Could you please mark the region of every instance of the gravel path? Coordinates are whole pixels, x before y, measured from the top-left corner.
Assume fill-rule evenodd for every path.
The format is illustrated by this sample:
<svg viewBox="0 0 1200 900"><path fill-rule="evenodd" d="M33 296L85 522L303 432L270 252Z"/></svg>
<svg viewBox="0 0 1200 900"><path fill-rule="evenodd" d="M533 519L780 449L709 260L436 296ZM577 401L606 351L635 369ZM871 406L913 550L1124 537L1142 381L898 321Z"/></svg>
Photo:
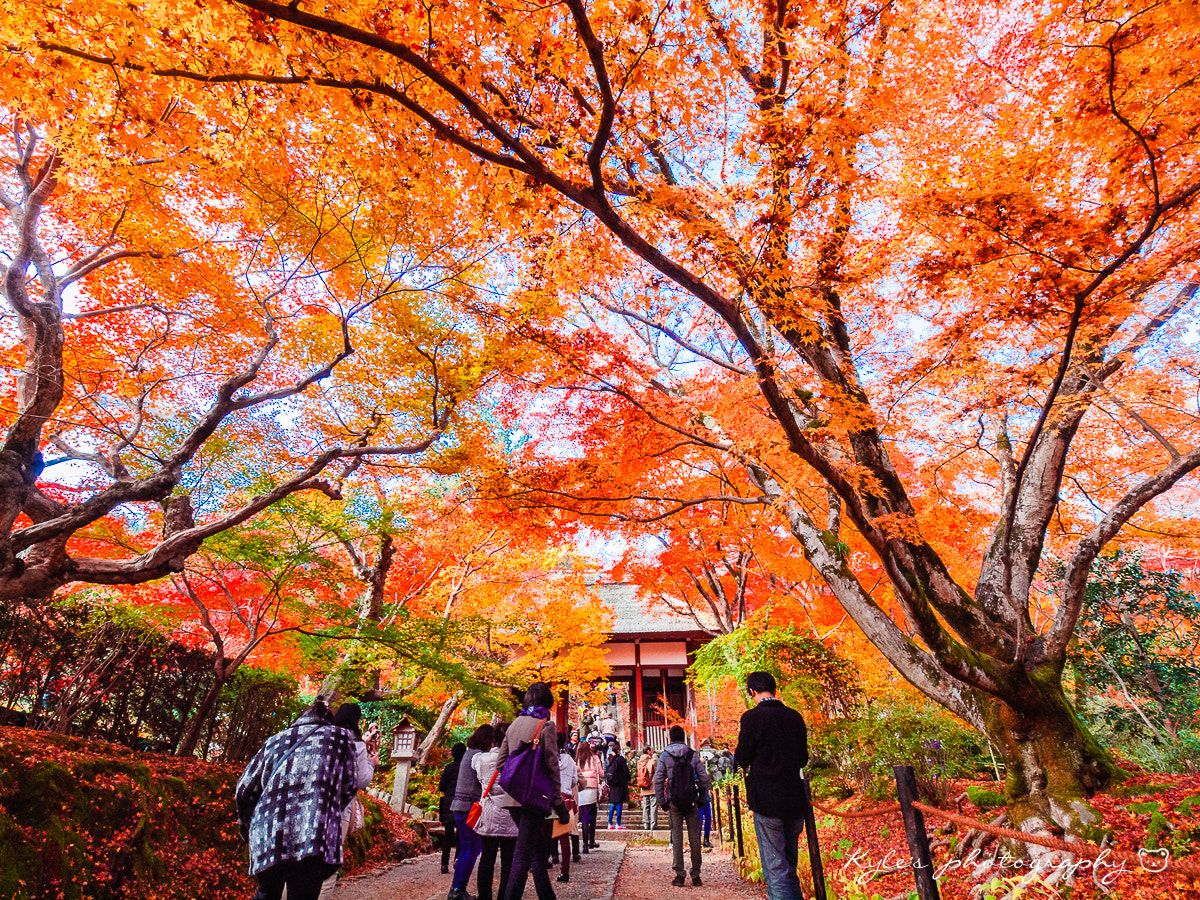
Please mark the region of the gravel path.
<svg viewBox="0 0 1200 900"><path fill-rule="evenodd" d="M613 900L761 900L766 897L765 887L742 880L737 874L727 853L719 850L704 853L701 871L702 887L693 887L689 879L686 887L676 887L671 884L674 873L671 867L671 854L669 846L646 846L630 845L627 850L617 881ZM685 851L685 865L688 858Z"/></svg>
<svg viewBox="0 0 1200 900"><path fill-rule="evenodd" d="M360 877L340 882L333 896L334 900L444 900L449 890L451 876L440 874L440 854L430 854L379 869ZM552 882L558 900L612 900L614 884L625 853L625 844L618 841L600 841L600 849L592 851L571 866L571 881L565 885L552 880L560 873L558 868L551 870ZM535 896L531 879L527 884L524 897L531 898ZM476 889L474 874L467 888L473 896ZM496 882L498 888L499 865L497 861Z"/></svg>

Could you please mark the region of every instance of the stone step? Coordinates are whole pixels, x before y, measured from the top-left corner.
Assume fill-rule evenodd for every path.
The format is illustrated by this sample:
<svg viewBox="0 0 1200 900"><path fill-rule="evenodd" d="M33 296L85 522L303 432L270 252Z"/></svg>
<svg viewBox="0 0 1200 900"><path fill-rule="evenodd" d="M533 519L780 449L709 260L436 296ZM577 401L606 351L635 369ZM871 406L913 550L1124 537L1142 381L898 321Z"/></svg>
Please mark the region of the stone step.
<svg viewBox="0 0 1200 900"><path fill-rule="evenodd" d="M596 834L597 840L609 840L625 842L643 840L657 840L670 842L670 831L665 828L650 830L626 827L622 829L604 829L598 828Z"/></svg>

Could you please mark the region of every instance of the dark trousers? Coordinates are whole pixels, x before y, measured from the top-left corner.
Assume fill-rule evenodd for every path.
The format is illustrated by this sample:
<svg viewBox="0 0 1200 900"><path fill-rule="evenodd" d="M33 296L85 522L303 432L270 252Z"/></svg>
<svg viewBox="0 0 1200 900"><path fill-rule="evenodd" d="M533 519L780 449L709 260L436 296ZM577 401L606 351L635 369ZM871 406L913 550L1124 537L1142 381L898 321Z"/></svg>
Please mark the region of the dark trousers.
<svg viewBox="0 0 1200 900"><path fill-rule="evenodd" d="M311 857L298 861L292 861L280 863L260 873L256 877L258 884L254 900L280 900L286 886L289 900L318 900L323 881L338 871L339 865L327 863L319 857Z"/></svg>
<svg viewBox="0 0 1200 900"><path fill-rule="evenodd" d="M563 876L569 876L570 868L570 864L572 857L572 849L575 855L579 855L579 837L571 834L562 834L558 839L558 848L561 859L561 871Z"/></svg>
<svg viewBox="0 0 1200 900"><path fill-rule="evenodd" d="M520 807L514 807L510 810L518 827L518 834L511 873L507 891L501 900L521 900L528 877L532 876L538 900L556 900L556 896L550 881L547 863L550 846L551 821L545 818L545 814L533 811L527 812Z"/></svg>
<svg viewBox="0 0 1200 900"><path fill-rule="evenodd" d="M478 863L477 886L478 900L493 900L493 896L503 898L510 879L515 847L517 842L517 837L496 837L482 836L482 851ZM498 853L500 857L501 865L500 882L498 891L494 896L493 889L495 862Z"/></svg>
<svg viewBox="0 0 1200 900"><path fill-rule="evenodd" d="M440 820L444 827L444 833L441 850L441 860L443 868L448 867L451 850L458 847L457 835L454 814L448 811L439 814Z"/></svg>
<svg viewBox="0 0 1200 900"><path fill-rule="evenodd" d="M595 844L596 823L598 806L596 803L580 806L580 817L583 847L588 848Z"/></svg>
<svg viewBox="0 0 1200 900"><path fill-rule="evenodd" d="M700 875L702 852L700 842L700 817L698 809L694 808L683 812L673 805L669 805L669 815L671 842L673 854L673 867L678 877L684 877L685 873L683 847L683 833L685 825L687 830L691 867L690 873L694 878Z"/></svg>

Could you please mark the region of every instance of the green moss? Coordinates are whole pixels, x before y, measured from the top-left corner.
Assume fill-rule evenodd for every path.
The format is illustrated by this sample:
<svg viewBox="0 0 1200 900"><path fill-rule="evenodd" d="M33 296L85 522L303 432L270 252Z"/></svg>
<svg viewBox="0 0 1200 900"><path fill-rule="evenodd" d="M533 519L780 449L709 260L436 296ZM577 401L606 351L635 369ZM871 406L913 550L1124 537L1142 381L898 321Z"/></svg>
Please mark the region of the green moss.
<svg viewBox="0 0 1200 900"><path fill-rule="evenodd" d="M1103 843L1105 837L1113 838L1115 835L1113 828L1084 824L1079 826L1079 836L1085 840L1094 844L1099 844Z"/></svg>
<svg viewBox="0 0 1200 900"><path fill-rule="evenodd" d="M1005 805L1005 798L997 792L971 785L967 787L968 800L981 809L986 809L998 807Z"/></svg>
<svg viewBox="0 0 1200 900"><path fill-rule="evenodd" d="M1200 806L1200 795L1194 795L1186 798L1180 802L1178 809L1181 814L1189 815Z"/></svg>
<svg viewBox="0 0 1200 900"><path fill-rule="evenodd" d="M225 900L247 895L252 883L246 874L245 849L237 833L233 799L236 771L199 762L140 758L127 751L70 738L6 729L0 737L0 896L7 900L113 900L149 896L169 900L202 897ZM194 784L176 772L196 773ZM172 770L159 776L155 766Z"/></svg>
<svg viewBox="0 0 1200 900"><path fill-rule="evenodd" d="M1128 804L1127 807L1130 811L1140 815L1152 814L1160 810L1160 804L1156 801L1147 801L1149 802L1133 803Z"/></svg>
<svg viewBox="0 0 1200 900"><path fill-rule="evenodd" d="M1162 845L1162 840L1171 830L1170 823L1157 808L1151 817L1147 832L1145 847L1150 850L1158 850Z"/></svg>
<svg viewBox="0 0 1200 900"><path fill-rule="evenodd" d="M1109 791L1110 795L1117 798L1129 798L1153 794L1163 793L1170 789L1171 785L1120 785L1113 788Z"/></svg>

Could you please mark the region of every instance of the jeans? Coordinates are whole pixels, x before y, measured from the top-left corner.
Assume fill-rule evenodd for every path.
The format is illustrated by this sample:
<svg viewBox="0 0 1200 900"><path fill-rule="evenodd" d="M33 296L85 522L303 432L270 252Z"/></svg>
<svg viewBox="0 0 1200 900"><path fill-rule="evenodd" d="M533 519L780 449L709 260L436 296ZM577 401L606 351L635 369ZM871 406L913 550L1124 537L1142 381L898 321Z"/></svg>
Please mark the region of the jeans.
<svg viewBox="0 0 1200 900"><path fill-rule="evenodd" d="M255 876L258 883L254 900L280 900L286 886L289 900L317 900L324 880L338 871L339 865L326 863L321 857L309 857L302 860L283 862L271 867Z"/></svg>
<svg viewBox="0 0 1200 900"><path fill-rule="evenodd" d="M456 859L451 886L451 891L465 891L476 862L482 849L482 839L467 822L468 812L455 812L456 828L458 833L459 849Z"/></svg>
<svg viewBox="0 0 1200 900"><path fill-rule="evenodd" d="M616 825L620 826L622 822L624 803L610 803L608 822L610 829L613 825L614 814L616 819Z"/></svg>
<svg viewBox="0 0 1200 900"><path fill-rule="evenodd" d="M479 860L477 876L477 890L478 900L493 900L493 896L503 898L510 876L517 837L498 837L482 836L482 850ZM495 864L497 853L500 857L501 866L499 890L493 894Z"/></svg>
<svg viewBox="0 0 1200 900"><path fill-rule="evenodd" d="M642 795L641 801L642 805L643 828L650 829L657 829L658 806L657 799L654 794Z"/></svg>
<svg viewBox="0 0 1200 900"><path fill-rule="evenodd" d="M780 818L754 814L753 818L768 900L804 900L797 873L799 837L805 828L803 816Z"/></svg>
<svg viewBox="0 0 1200 900"><path fill-rule="evenodd" d="M672 804L668 805L674 871L681 878L685 875L683 853L683 831L685 823L687 827L691 867L690 873L693 878L698 877L701 869L702 853L700 842L699 813L697 808L682 812Z"/></svg>
<svg viewBox="0 0 1200 900"><path fill-rule="evenodd" d="M532 876L538 900L556 900L556 896L550 881L547 863L550 846L551 823L543 813L532 811L526 812L522 807L511 807L511 812L518 828L512 868L506 893L501 900L521 900L528 877Z"/></svg>
<svg viewBox="0 0 1200 900"><path fill-rule="evenodd" d="M702 799L702 803L698 806L698 810L700 818L700 823L703 830L703 839L705 844L709 844L713 816L710 796L706 794Z"/></svg>

